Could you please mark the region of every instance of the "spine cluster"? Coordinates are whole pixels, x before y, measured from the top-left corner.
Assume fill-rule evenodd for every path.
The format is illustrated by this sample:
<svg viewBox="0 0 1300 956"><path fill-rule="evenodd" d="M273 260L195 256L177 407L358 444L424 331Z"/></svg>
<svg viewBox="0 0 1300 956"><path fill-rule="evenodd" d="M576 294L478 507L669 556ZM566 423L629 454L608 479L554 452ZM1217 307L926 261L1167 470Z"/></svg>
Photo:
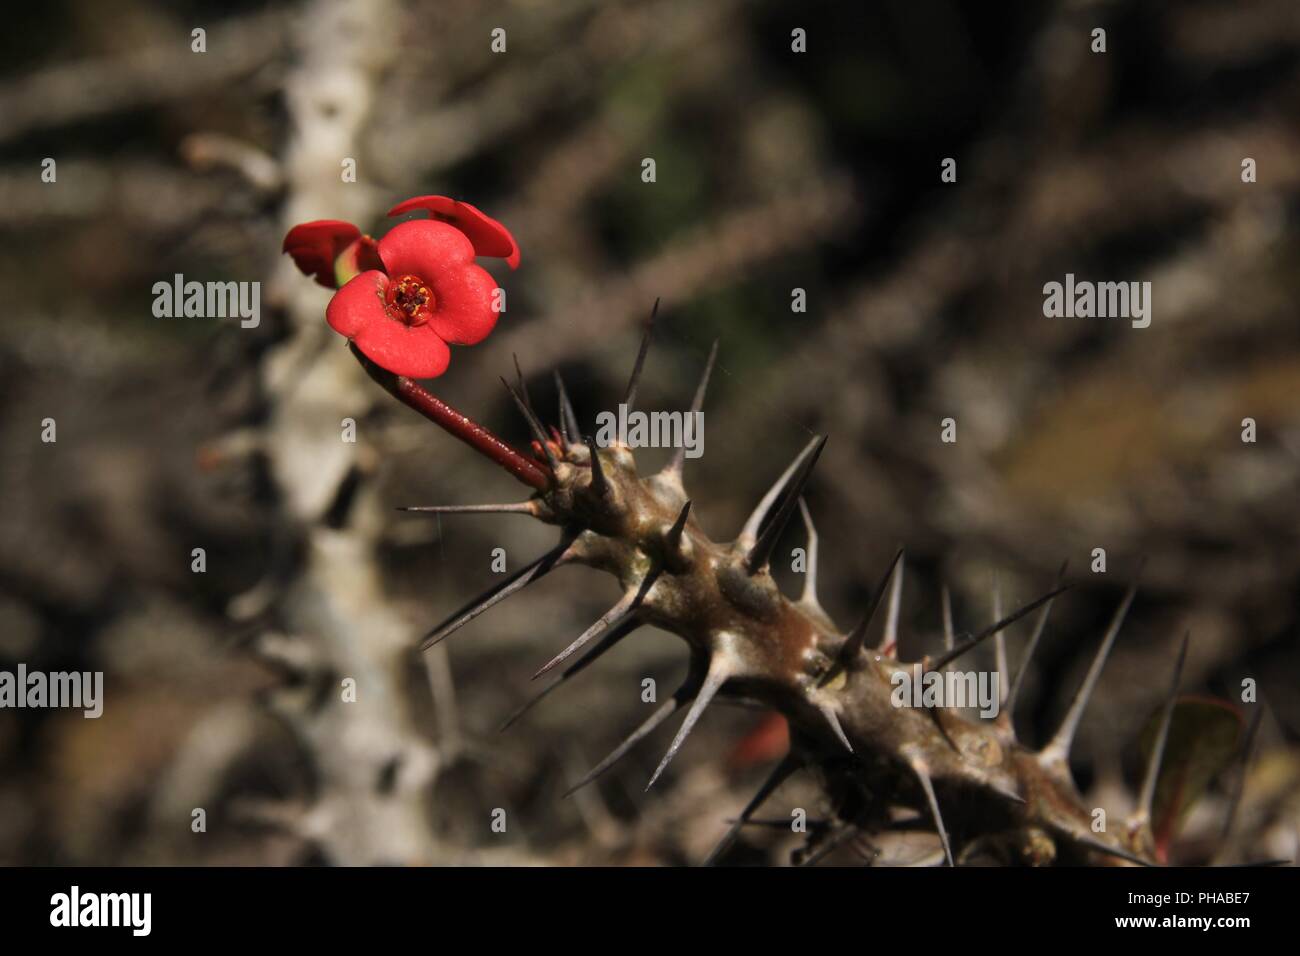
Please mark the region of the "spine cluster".
<svg viewBox="0 0 1300 956"><path fill-rule="evenodd" d="M511 722L641 626L650 624L683 638L691 661L683 685L572 789L594 781L659 725L684 712L676 734L649 782L652 786L680 749L708 705L722 697L756 703L782 713L790 727L791 749L739 816L710 859L719 857L766 798L789 776L804 769L819 776L835 810L834 831L819 837L825 846L899 827L899 809L915 812L907 822L936 832L943 851L932 863L1152 865L1156 861L1150 809L1183 661L1180 656L1136 811L1121 830L1098 830L1067 769L1070 743L1135 593L1125 595L1058 731L1044 748L1032 751L1016 739L1011 715L1024 667L1011 680L1002 641L1005 627L1035 612L1031 654L1061 585L974 635L954 635L949 624L944 654L911 662L898 660L894 610L878 647L865 646L870 623L881 603L897 604L902 577L901 552L893 559L856 626L845 632L824 611L817 598L817 536L803 493L827 439L817 436L799 453L757 504L733 541L715 542L696 523L683 481L684 454L680 450L661 472L639 476L632 448L617 442L602 448L584 435L560 381L559 428L543 426L520 376L509 390L534 435L530 470L511 458L499 462L536 491L528 501L499 505L417 507L406 510L524 512L561 530L556 546L456 612L427 634L422 646L430 647L530 583L564 565L583 565L614 575L624 591L620 600L536 673L560 672ZM893 692L898 683L941 671L990 637L997 642L1002 707L996 720L970 719L949 705L898 707ZM769 569L775 545L798 512L806 529L808 562L804 591L796 600L781 593ZM431 397L407 380L394 378L362 360L376 380L417 411ZM649 340L648 330L624 402L632 409ZM690 411L700 412L717 350L715 343Z"/></svg>

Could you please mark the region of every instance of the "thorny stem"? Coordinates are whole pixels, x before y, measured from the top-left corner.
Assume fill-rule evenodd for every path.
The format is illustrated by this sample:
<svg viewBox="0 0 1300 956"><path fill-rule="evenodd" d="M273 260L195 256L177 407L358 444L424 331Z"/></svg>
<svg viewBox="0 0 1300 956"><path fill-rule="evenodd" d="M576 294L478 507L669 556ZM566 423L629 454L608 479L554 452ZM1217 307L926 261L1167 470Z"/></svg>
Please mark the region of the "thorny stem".
<svg viewBox="0 0 1300 956"><path fill-rule="evenodd" d="M352 343L349 348L370 377L396 398L475 450L504 468L520 481L539 490L545 490L551 486L551 475L543 466L520 453L491 432L441 400L407 377L394 375L371 362Z"/></svg>
<svg viewBox="0 0 1300 956"><path fill-rule="evenodd" d="M1068 751L1078 720L1134 595L1130 587L1064 723L1046 749L1036 753L1015 740L1011 720L994 727L970 721L952 707L897 708L893 700L894 675L906 665L883 652L863 648L870 610L853 633L842 635L813 599L793 604L772 580L768 560L781 529L791 518L825 438L813 439L765 496L735 541L716 543L689 522L689 503L675 465L650 478L639 477L630 448L602 452L586 437L589 463L568 455L582 450L573 434L552 469L526 458L413 384L361 361L389 392L529 483L536 475L548 509L546 519L565 528L558 545L453 614L426 635L421 649L431 646L562 563L582 564L614 574L624 587L624 597L536 675L547 672L598 639L540 698L640 625L650 624L681 636L691 649L687 682L569 792L593 781L670 716L685 709L686 718L650 781L659 777L715 695L743 697L778 709L790 724L795 757L822 775L827 794L872 794L836 812L846 834L875 832L885 802L909 807L931 820L948 863L956 865L953 847L987 838L1006 845L999 856L1036 865L1060 861L1154 864L1150 819L1131 822L1120 835L1093 834L1090 815L1069 776ZM944 655L911 665L922 674L953 660L1065 590L1057 589L961 642L950 638ZM546 430L520 392L507 384L540 443ZM902 568L891 565L875 592L872 608L882 602L889 580L901 580ZM993 831L983 832L983 810L997 807ZM643 363L639 358L628 393L632 396ZM956 825L950 832L943 819L946 811Z"/></svg>

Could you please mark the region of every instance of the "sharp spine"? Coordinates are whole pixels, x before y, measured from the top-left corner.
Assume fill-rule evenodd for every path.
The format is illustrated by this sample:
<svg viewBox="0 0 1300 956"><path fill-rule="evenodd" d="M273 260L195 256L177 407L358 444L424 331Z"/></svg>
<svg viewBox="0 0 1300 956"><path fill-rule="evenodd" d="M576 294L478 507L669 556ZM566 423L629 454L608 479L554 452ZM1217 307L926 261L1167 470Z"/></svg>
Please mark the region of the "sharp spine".
<svg viewBox="0 0 1300 956"><path fill-rule="evenodd" d="M805 867L810 867L814 866L845 843L853 839L858 834L858 828L852 825L844 825L828 836L815 852L801 862L798 866Z"/></svg>
<svg viewBox="0 0 1300 956"><path fill-rule="evenodd" d="M805 546L806 558L804 585L800 600L803 605L818 612L824 617L825 613L820 604L817 591L817 583L819 538L811 514L802 495L798 502L805 529L806 541Z"/></svg>
<svg viewBox="0 0 1300 956"><path fill-rule="evenodd" d="M822 441L821 436L815 436L787 467L783 473L765 494L751 513L737 538L737 545L746 550L751 549L759 535L763 522L784 490L802 466L808 456L814 452Z"/></svg>
<svg viewBox="0 0 1300 956"><path fill-rule="evenodd" d="M500 380L508 392L526 421L533 436L540 446L553 472L559 462L549 444L550 440L543 425L522 395L502 376Z"/></svg>
<svg viewBox="0 0 1300 956"><path fill-rule="evenodd" d="M817 707L839 741L849 753L853 753L854 750L847 736L844 731L835 711L829 704L822 704Z"/></svg>
<svg viewBox="0 0 1300 956"><path fill-rule="evenodd" d="M838 652L835 664L830 668L820 682L823 687L842 671L851 667L862 650L869 627L895 569L901 561L904 552L901 547L895 554L873 594L872 600L865 613L848 636Z"/></svg>
<svg viewBox="0 0 1300 956"><path fill-rule="evenodd" d="M599 458L597 445L592 437L586 435L584 442L589 450L590 458L591 478L590 489L599 496L603 497L607 494L609 487L605 477L603 467Z"/></svg>
<svg viewBox="0 0 1300 956"><path fill-rule="evenodd" d="M524 403L532 414L537 418L520 364L517 353L512 353L512 358L516 373L516 382L518 391L521 396Z"/></svg>
<svg viewBox="0 0 1300 956"><path fill-rule="evenodd" d="M402 506L397 508L398 511L411 513L459 514L478 513L517 513L537 516L538 509L535 501L531 500L525 502L496 504L461 505L411 506Z"/></svg>
<svg viewBox="0 0 1300 956"><path fill-rule="evenodd" d="M566 797L597 779L625 755L637 743L649 734L695 696L694 681L688 678L688 682L681 687L670 699L662 704L640 725L598 764L564 794Z"/></svg>
<svg viewBox="0 0 1300 956"><path fill-rule="evenodd" d="M572 539L564 539L560 544L476 598L426 634L419 647L423 651L441 641L477 616L534 581L544 576L563 561Z"/></svg>
<svg viewBox="0 0 1300 956"><path fill-rule="evenodd" d="M1050 600L1042 606L1036 620L1029 640L1027 644L1019 667L1011 685L1003 709L1007 714L1010 721L1032 657L1044 631L1054 601ZM1068 560L1061 565L1055 583L1059 586L1064 580L1068 565Z"/></svg>
<svg viewBox="0 0 1300 956"><path fill-rule="evenodd" d="M553 373L558 396L560 425L561 433L566 445L571 445L581 441L581 432L576 415L563 380L558 370Z"/></svg>
<svg viewBox="0 0 1300 956"><path fill-rule="evenodd" d="M1136 584L1129 588L1115 613L1082 684L1078 690L1060 727L1048 745L1040 752L1039 761L1046 766L1062 768L1067 765L1071 744L1085 708L1105 663L1117 635L1136 594Z"/></svg>
<svg viewBox="0 0 1300 956"><path fill-rule="evenodd" d="M1146 867L1151 867L1155 864L1129 851L1103 842L1087 834L1071 832L1064 834L1065 838L1082 846L1100 853L1107 854Z"/></svg>
<svg viewBox="0 0 1300 956"><path fill-rule="evenodd" d="M1226 846L1238 812L1258 733L1264 713L1263 704L1257 704L1255 712L1248 726L1242 749L1241 772L1234 786L1219 838L1219 849L1216 853L1216 857L1221 854Z"/></svg>
<svg viewBox="0 0 1300 956"><path fill-rule="evenodd" d="M942 614L945 648L946 653L954 650L955 638L952 612L951 595L946 582L941 589Z"/></svg>
<svg viewBox="0 0 1300 956"><path fill-rule="evenodd" d="M1190 634L1184 636L1175 667L1173 677L1167 698L1162 709L1160 722L1149 762L1145 772L1137 806L1132 822L1136 826L1149 827L1151 819L1151 811L1157 782L1162 764L1170 727L1189 647Z"/></svg>
<svg viewBox="0 0 1300 956"><path fill-rule="evenodd" d="M630 413L634 408L637 392L645 361L650 345L660 303L660 299L656 298L639 347L637 357L629 381L625 395L624 404Z"/></svg>
<svg viewBox="0 0 1300 956"><path fill-rule="evenodd" d="M998 679L1000 715L1005 713L1005 702L1008 692L1009 668L1007 656L1006 637L1004 630L1000 630L994 635L995 647L995 663ZM992 604L994 622L1001 620L1003 613L1001 585L999 576L994 571L992 589Z"/></svg>
<svg viewBox="0 0 1300 956"><path fill-rule="evenodd" d="M625 624L630 617L636 614L658 575L652 571L641 583L637 590L627 594L568 646L533 674L532 679L536 679L547 673L570 657L593 639Z"/></svg>
<svg viewBox="0 0 1300 956"><path fill-rule="evenodd" d="M712 345L705 367L698 385L688 414L693 415L702 410L703 405L719 348L719 340L715 339ZM686 448L684 444L675 450L669 463L664 470L665 475L674 476L679 480L684 469Z"/></svg>
<svg viewBox="0 0 1300 956"><path fill-rule="evenodd" d="M729 828L727 832L703 862L703 866L712 866L731 847L742 828L748 823L750 818L777 788L802 767L802 761L788 753L772 771Z"/></svg>
<svg viewBox="0 0 1300 956"><path fill-rule="evenodd" d="M901 558L901 548L900 557L895 567L891 583L885 626L880 647L882 653L888 656L892 656L896 653L898 637L898 623L901 607L901 599L904 577L905 565Z"/></svg>
<svg viewBox="0 0 1300 956"><path fill-rule="evenodd" d="M794 513L799 498L807 484L827 439L823 435L813 447L811 452L792 479L784 500L773 516L760 533L745 557L745 566L748 573L753 575L766 568L772 552Z"/></svg>
<svg viewBox="0 0 1300 956"><path fill-rule="evenodd" d="M955 647L927 665L928 670L938 670L977 646L985 640L1021 618L1043 604L1069 589L1070 585L1063 585L1056 588L1047 594L1026 605L975 635L957 643Z"/></svg>
<svg viewBox="0 0 1300 956"><path fill-rule="evenodd" d="M665 546L667 551L679 559L684 559L684 555L681 549L681 545L685 527L691 510L692 502L687 499L677 517L665 536Z"/></svg>
<svg viewBox="0 0 1300 956"><path fill-rule="evenodd" d="M723 662L723 658L717 655L711 662L704 680L690 707L684 720L668 749L646 786L648 792L674 758L689 735L701 715L730 676L730 670Z"/></svg>
<svg viewBox="0 0 1300 956"><path fill-rule="evenodd" d="M535 694L509 716L498 728L499 733L505 731L548 696L595 661L614 646L624 637L636 630L641 622L635 618L631 618L610 629L593 648L587 651L575 662L562 671L561 676L541 691Z"/></svg>
<svg viewBox="0 0 1300 956"><path fill-rule="evenodd" d="M936 830L943 846L945 857L949 866L956 867L947 831L943 823L942 817L931 778L925 765L918 761L911 761L910 766L920 785L929 808Z"/></svg>

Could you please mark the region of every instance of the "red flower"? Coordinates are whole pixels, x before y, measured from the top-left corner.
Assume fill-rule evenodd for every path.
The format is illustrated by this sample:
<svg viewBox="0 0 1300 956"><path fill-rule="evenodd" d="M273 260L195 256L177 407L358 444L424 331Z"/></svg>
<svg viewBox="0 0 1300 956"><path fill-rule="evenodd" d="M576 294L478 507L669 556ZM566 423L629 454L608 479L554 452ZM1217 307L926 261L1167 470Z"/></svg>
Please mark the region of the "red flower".
<svg viewBox="0 0 1300 956"><path fill-rule="evenodd" d="M518 247L506 228L470 205L443 197L425 196L402 202L389 213L394 216L414 209L428 209L436 219L401 222L377 242L350 224L332 219L296 225L285 238L284 247L300 270L328 287L342 286L327 306L326 317L331 327L354 342L368 358L394 374L415 378L432 378L445 372L450 359L449 345L472 345L484 339L494 328L498 314L493 302L497 282L473 260L478 255L506 258L512 269L519 261Z"/></svg>
<svg viewBox="0 0 1300 956"><path fill-rule="evenodd" d="M390 218L418 209L428 210L433 219L449 223L464 232L473 245L476 255L490 257L504 258L511 269L517 268L520 258L518 247L509 231L500 223L483 213L471 204L453 200L446 197L430 195L412 198L396 205L387 213Z"/></svg>

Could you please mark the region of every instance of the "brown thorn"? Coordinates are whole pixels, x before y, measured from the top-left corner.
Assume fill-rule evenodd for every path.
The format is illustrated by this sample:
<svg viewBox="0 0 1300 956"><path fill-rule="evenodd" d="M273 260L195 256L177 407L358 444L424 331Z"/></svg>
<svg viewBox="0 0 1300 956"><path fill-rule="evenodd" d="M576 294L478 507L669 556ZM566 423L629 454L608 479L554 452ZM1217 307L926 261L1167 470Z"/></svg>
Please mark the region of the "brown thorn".
<svg viewBox="0 0 1300 956"><path fill-rule="evenodd" d="M740 831L749 821L752 815L782 783L803 766L802 760L788 753L774 769L730 826L727 832L705 860L702 866L712 866L733 844Z"/></svg>
<svg viewBox="0 0 1300 956"><path fill-rule="evenodd" d="M631 374L625 395L624 402L629 412L634 409L636 396L645 361L650 345L660 302L657 296L641 341L633 370Z"/></svg>
<svg viewBox="0 0 1300 956"><path fill-rule="evenodd" d="M941 598L945 651L951 652L954 648L955 640L950 590L946 582L941 587Z"/></svg>
<svg viewBox="0 0 1300 956"><path fill-rule="evenodd" d="M905 569L905 563L901 558L896 565L891 582L885 625L880 646L881 652L887 656L895 656L897 652L898 634L898 624L901 608L901 601Z"/></svg>
<svg viewBox="0 0 1300 956"><path fill-rule="evenodd" d="M1089 835L1061 830L1061 834L1065 839L1097 852L1109 855L1146 867L1154 867L1156 864L1129 851L1105 843Z"/></svg>
<svg viewBox="0 0 1300 956"><path fill-rule="evenodd" d="M1005 703L1006 696L1009 692L1009 681L1010 672L1007 655L1005 632L1000 630L994 635L995 647L995 664L998 676L998 683L999 707ZM995 621L1000 620L1002 616L1002 596L1000 579L995 570L993 574L993 591L992 598L993 616ZM1003 726L1009 728L1008 720L1003 720Z"/></svg>
<svg viewBox="0 0 1300 956"><path fill-rule="evenodd" d="M631 592L623 597L575 640L532 675L534 680L542 676L567 659L593 639L621 626L637 611L659 574L657 570L649 573L635 592Z"/></svg>
<svg viewBox="0 0 1300 956"><path fill-rule="evenodd" d="M1029 664L1044 631L1053 603L1049 601L1043 605L1035 622L1034 627L1003 707L1003 711L1008 714L1008 721L1012 718L1017 699L1027 673ZM1064 580L1068 565L1068 559L1060 566L1055 582L1060 585Z"/></svg>
<svg viewBox="0 0 1300 956"><path fill-rule="evenodd" d="M1255 747L1257 736L1264 714L1264 706L1259 704L1248 726L1242 749L1241 772L1235 783L1219 838L1219 853L1225 848L1238 812L1245 787L1246 779Z"/></svg>
<svg viewBox="0 0 1300 956"><path fill-rule="evenodd" d="M574 444L581 441L581 430L578 424L575 412L569 397L564 383L559 371L555 370L553 374L559 401L559 414L561 434L566 444Z"/></svg>
<svg viewBox="0 0 1300 956"><path fill-rule="evenodd" d="M564 560L565 555L572 542L572 537L566 537L558 545L466 605L428 633L419 645L422 651L439 642L482 613L532 582L544 576Z"/></svg>
<svg viewBox="0 0 1300 956"><path fill-rule="evenodd" d="M516 371L517 383L517 387L524 403L536 418L536 414L518 358L517 353L512 353L512 359Z"/></svg>
<svg viewBox="0 0 1300 956"><path fill-rule="evenodd" d="M700 381L698 385L688 414L692 414L701 411L719 348L719 340L715 339L713 343ZM675 450L671 459L664 472L680 477L684 467L686 449L684 444Z"/></svg>
<svg viewBox="0 0 1300 956"><path fill-rule="evenodd" d="M1170 688L1163 708L1159 727L1148 765L1146 769L1135 815L1133 821L1136 825L1143 826L1149 825L1157 780L1161 769L1171 723L1189 647L1190 633L1184 636L1176 663Z"/></svg>
<svg viewBox="0 0 1300 956"><path fill-rule="evenodd" d="M1129 588L1115 613L1091 664L1083 683L1077 691L1069 709L1058 730L1052 739L1039 755L1040 763L1051 766L1061 766L1066 764L1073 738L1093 690L1128 611L1136 595L1137 584Z"/></svg>
<svg viewBox="0 0 1300 956"><path fill-rule="evenodd" d="M598 449L593 438L587 436L583 439L590 453L591 481L589 486L593 493L603 498L607 495L609 488L598 454Z"/></svg>
<svg viewBox="0 0 1300 956"><path fill-rule="evenodd" d="M532 697L508 717L498 728L499 732L505 731L550 694L594 662L623 638L634 631L640 623L636 618L630 618L621 622L604 635L598 644L583 654L579 659L564 670L559 678Z"/></svg>
<svg viewBox="0 0 1300 956"><path fill-rule="evenodd" d="M684 560L684 555L681 550L682 537L691 510L692 502L688 499L684 504L677 517L665 536L665 546L667 551L679 560Z"/></svg>
<svg viewBox="0 0 1300 956"><path fill-rule="evenodd" d="M748 549L758 537L765 520L782 494L790 485L793 478L797 474L809 455L817 448L822 439L815 436L789 464L778 479L768 490L750 514L736 540L739 546Z"/></svg>
<svg viewBox="0 0 1300 956"><path fill-rule="evenodd" d="M797 507L798 501L826 444L827 436L822 436L799 470L792 478L784 499L775 514L759 534L757 539L745 558L745 569L751 576L766 567L774 549Z"/></svg>
<svg viewBox="0 0 1300 956"><path fill-rule="evenodd" d="M877 586L867 610L847 638L837 654L836 661L819 682L819 686L825 686L841 671L852 666L863 648L867 631L896 567L903 556L904 549L899 547Z"/></svg>
<svg viewBox="0 0 1300 956"><path fill-rule="evenodd" d="M854 749L843 728L834 709L828 704L818 705L818 709L839 741L849 753L853 753Z"/></svg>
<svg viewBox="0 0 1300 956"><path fill-rule="evenodd" d="M859 832L858 827L851 825L843 825L824 840L815 852L798 864L802 867L810 867L814 866L845 843L855 838Z"/></svg>
<svg viewBox="0 0 1300 956"><path fill-rule="evenodd" d="M499 378L501 382L508 392L528 424L529 428L542 450L553 472L559 463L550 447L549 438L543 425L521 394L502 377Z"/></svg>
<svg viewBox="0 0 1300 956"><path fill-rule="evenodd" d="M724 659L719 657L713 660L683 722L664 756L645 787L648 792L674 758L693 729L699 718L730 675L728 667L723 663Z"/></svg>
<svg viewBox="0 0 1300 956"><path fill-rule="evenodd" d="M536 516L538 512L536 502L531 500L524 502L501 504L463 505L412 506L399 506L396 510L409 513L460 514L477 513L518 513Z"/></svg>
<svg viewBox="0 0 1300 956"><path fill-rule="evenodd" d="M699 682L697 676L691 675L672 697L658 708L640 725L598 764L564 794L566 797L597 779L625 755L637 743L649 734L685 704L694 698Z"/></svg>
<svg viewBox="0 0 1300 956"><path fill-rule="evenodd" d="M932 819L941 842L948 865L952 867L956 866L951 847L948 834L944 825L931 778L927 769L924 764L918 761L914 761L909 764L920 785L929 808Z"/></svg>
<svg viewBox="0 0 1300 956"><path fill-rule="evenodd" d="M817 594L817 586L819 539L811 514L803 497L799 497L799 506L805 530L805 562L804 585L800 600L805 605L818 610L824 615Z"/></svg>
<svg viewBox="0 0 1300 956"><path fill-rule="evenodd" d="M1069 589L1071 585L1063 585L1019 609L1008 616L986 628L977 634L959 643L953 650L946 652L933 662L927 665L927 670L938 670L962 655L1041 605Z"/></svg>

